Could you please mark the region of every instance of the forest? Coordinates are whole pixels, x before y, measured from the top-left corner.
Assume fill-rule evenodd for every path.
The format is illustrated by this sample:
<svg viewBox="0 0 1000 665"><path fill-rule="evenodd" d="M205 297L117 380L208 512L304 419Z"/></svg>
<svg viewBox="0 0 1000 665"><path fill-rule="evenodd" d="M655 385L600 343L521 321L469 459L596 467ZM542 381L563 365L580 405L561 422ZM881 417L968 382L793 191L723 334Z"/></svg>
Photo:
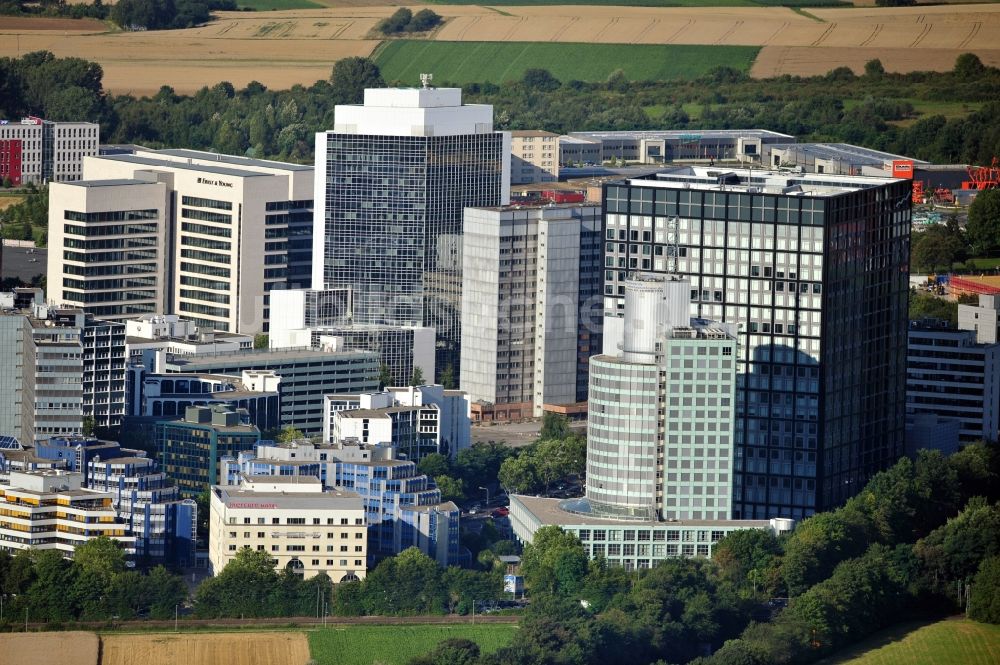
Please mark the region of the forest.
<svg viewBox="0 0 1000 665"><path fill-rule="evenodd" d="M631 81L618 71L601 84L559 80L538 70L527 70L521 80L464 86L465 102L493 104L497 129L542 129L560 133L586 130L760 128L796 135L800 140L847 142L939 163L988 163L1000 150L1000 69L984 65L974 54L963 54L949 72L888 73L877 59L869 62L861 76L842 66L823 76L757 79L723 66L696 80ZM102 88L100 65L77 58L56 58L49 52L34 52L17 59L0 58L0 119L32 114L55 120L88 120L100 122L102 143L139 143L151 147L190 148L308 163L312 160L314 133L332 128L334 105L361 102L364 87L391 84L416 85L417 81L384 81L376 65L363 57L338 60L328 79L286 90L271 90L254 81L239 91L226 81L184 96L165 86L154 96L140 98L109 93Z"/></svg>

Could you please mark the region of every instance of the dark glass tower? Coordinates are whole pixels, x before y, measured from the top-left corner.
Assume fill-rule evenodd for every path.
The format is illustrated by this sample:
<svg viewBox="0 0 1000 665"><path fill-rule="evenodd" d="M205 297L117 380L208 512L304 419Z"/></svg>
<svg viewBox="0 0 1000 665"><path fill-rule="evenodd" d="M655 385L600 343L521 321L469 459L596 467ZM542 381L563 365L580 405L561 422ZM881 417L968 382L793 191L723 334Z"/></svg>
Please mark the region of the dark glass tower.
<svg viewBox="0 0 1000 665"><path fill-rule="evenodd" d="M625 281L631 272L677 272L691 279L692 315L737 324L739 333L733 518L803 517L836 505L860 490L869 476L895 462L904 451L905 383L910 209L909 182L889 179L698 168L682 168L647 178L605 185L605 315L621 316Z"/></svg>
<svg viewBox="0 0 1000 665"><path fill-rule="evenodd" d="M351 287L353 294L352 322L362 324L435 327L438 373L451 369L453 376L459 376L459 361L463 208L500 205L509 198L509 144L504 134L492 131L492 106L462 106L460 89L410 89L367 90L364 106L337 106L335 130L317 136L317 200L314 233L323 240L314 245L313 285L329 288Z"/></svg>

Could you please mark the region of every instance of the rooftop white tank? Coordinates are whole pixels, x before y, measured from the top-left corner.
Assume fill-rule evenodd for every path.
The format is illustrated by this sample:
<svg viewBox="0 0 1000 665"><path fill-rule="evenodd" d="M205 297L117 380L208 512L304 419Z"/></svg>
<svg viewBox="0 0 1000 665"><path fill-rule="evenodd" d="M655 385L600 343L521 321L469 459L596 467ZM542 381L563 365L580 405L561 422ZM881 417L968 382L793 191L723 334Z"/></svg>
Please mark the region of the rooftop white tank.
<svg viewBox="0 0 1000 665"><path fill-rule="evenodd" d="M625 283L625 301L623 341L623 360L629 362L654 363L656 340L661 331L690 325L690 282L681 276L638 274Z"/></svg>

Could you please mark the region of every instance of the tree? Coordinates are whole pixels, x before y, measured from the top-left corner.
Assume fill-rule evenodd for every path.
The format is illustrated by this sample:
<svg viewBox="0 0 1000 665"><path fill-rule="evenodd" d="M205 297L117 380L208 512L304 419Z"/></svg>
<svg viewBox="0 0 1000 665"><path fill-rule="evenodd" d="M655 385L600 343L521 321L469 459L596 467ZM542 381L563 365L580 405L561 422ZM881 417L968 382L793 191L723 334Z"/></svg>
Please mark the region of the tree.
<svg viewBox="0 0 1000 665"><path fill-rule="evenodd" d="M978 192L969 208L966 232L973 251L978 255L1000 247L1000 189L991 189Z"/></svg>
<svg viewBox="0 0 1000 665"><path fill-rule="evenodd" d="M444 369L441 374L440 381L441 385L447 390L456 389L458 386L456 381L454 365L449 363Z"/></svg>
<svg viewBox="0 0 1000 665"><path fill-rule="evenodd" d="M525 87L529 89L544 92L550 92L560 88L561 82L551 74L548 70L540 68L530 68L525 70L522 76L522 82Z"/></svg>
<svg viewBox="0 0 1000 665"><path fill-rule="evenodd" d="M499 471L498 478L502 487L509 492L516 493L529 493L535 491L541 484L537 475L537 470L531 459L529 454L522 452L522 454L504 460Z"/></svg>
<svg viewBox="0 0 1000 665"><path fill-rule="evenodd" d="M977 79L983 75L985 71L985 67L979 57L972 53L963 53L957 57L953 70L954 75L961 80L973 80Z"/></svg>
<svg viewBox="0 0 1000 665"><path fill-rule="evenodd" d="M769 531L756 529L731 531L713 548L712 559L719 568L721 576L739 586L751 585L753 592L768 580L766 572L775 565L781 553L780 543L775 535Z"/></svg>
<svg viewBox="0 0 1000 665"><path fill-rule="evenodd" d="M365 89L383 87L385 83L377 66L370 59L359 57L348 57L337 61L332 70L330 81L333 102L342 104L361 103Z"/></svg>
<svg viewBox="0 0 1000 665"><path fill-rule="evenodd" d="M874 79L881 79L885 74L885 70L883 65L879 59L872 59L865 63L864 68L865 76Z"/></svg>
<svg viewBox="0 0 1000 665"><path fill-rule="evenodd" d="M444 455L439 453L431 453L421 458L417 464L417 468L420 473L428 476L434 478L441 475L448 475L450 472L450 466L448 458Z"/></svg>
<svg viewBox="0 0 1000 665"><path fill-rule="evenodd" d="M279 443L286 443L305 438L304 432L292 426L285 426L276 437L276 441Z"/></svg>
<svg viewBox="0 0 1000 665"><path fill-rule="evenodd" d="M413 17L412 11L404 7L397 10L389 17L379 22L376 27L383 35L391 35L405 32Z"/></svg>
<svg viewBox="0 0 1000 665"><path fill-rule="evenodd" d="M542 425L539 436L540 439L561 439L571 434L568 418L562 414L547 411L543 414Z"/></svg>
<svg viewBox="0 0 1000 665"><path fill-rule="evenodd" d="M382 363L379 368L379 375L378 377L380 390L388 386L392 385L393 382L391 369L388 364Z"/></svg>
<svg viewBox="0 0 1000 665"><path fill-rule="evenodd" d="M414 387L424 385L424 380L422 368L415 366L411 375L410 380L410 385Z"/></svg>
<svg viewBox="0 0 1000 665"><path fill-rule="evenodd" d="M465 485L462 479L453 478L447 475L440 475L433 478L441 493L443 501L461 501L465 499Z"/></svg>
<svg viewBox="0 0 1000 665"><path fill-rule="evenodd" d="M96 428L96 423L95 419L91 416L84 416L82 423L82 434L85 436L94 436Z"/></svg>
<svg viewBox="0 0 1000 665"><path fill-rule="evenodd" d="M530 543L525 545L521 570L527 585L535 592L559 593L563 595L576 593L580 589L587 571L587 556L579 539L556 526L543 526L535 532Z"/></svg>
<svg viewBox="0 0 1000 665"><path fill-rule="evenodd" d="M983 560L972 584L969 602L969 617L977 621L995 624L1000 624L1000 556L993 556Z"/></svg>
<svg viewBox="0 0 1000 665"><path fill-rule="evenodd" d="M258 333L254 337L253 345L254 349L265 349L269 348L269 336L265 333Z"/></svg>
<svg viewBox="0 0 1000 665"><path fill-rule="evenodd" d="M953 218L943 225L933 225L921 232L914 234L911 241L911 263L914 272L934 272L938 270L950 271L954 263L963 261L967 258L968 246L964 233L958 225L957 221Z"/></svg>
<svg viewBox="0 0 1000 665"><path fill-rule="evenodd" d="M423 656L411 658L406 665L477 665L479 662L480 648L475 642L462 638L451 638L442 641L429 653Z"/></svg>
<svg viewBox="0 0 1000 665"><path fill-rule="evenodd" d="M938 319L946 321L953 327L957 326L957 302L946 300L927 293L923 293L911 287L909 298L909 320Z"/></svg>
<svg viewBox="0 0 1000 665"><path fill-rule="evenodd" d="M429 9L422 9L412 16L412 18L406 28L408 32L426 32L438 26L442 21L441 16Z"/></svg>
<svg viewBox="0 0 1000 665"><path fill-rule="evenodd" d="M97 575L105 581L110 581L111 577L125 570L125 554L121 543L106 536L100 536L85 542L74 549L73 562L85 573L89 572Z"/></svg>

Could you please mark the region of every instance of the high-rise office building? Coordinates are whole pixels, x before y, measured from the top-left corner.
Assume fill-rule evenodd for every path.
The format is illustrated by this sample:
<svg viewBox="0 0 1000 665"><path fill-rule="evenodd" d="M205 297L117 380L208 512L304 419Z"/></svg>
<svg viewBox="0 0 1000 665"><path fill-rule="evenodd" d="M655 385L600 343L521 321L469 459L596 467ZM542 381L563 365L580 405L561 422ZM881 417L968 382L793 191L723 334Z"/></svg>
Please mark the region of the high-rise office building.
<svg viewBox="0 0 1000 665"><path fill-rule="evenodd" d="M17 121L0 120L0 180L9 178L14 185L37 184L81 180L83 158L87 156L97 155L100 129L98 123L82 122L56 122L30 116Z"/></svg>
<svg viewBox="0 0 1000 665"><path fill-rule="evenodd" d="M252 334L267 330L270 290L310 287L313 167L188 150L137 150L132 154L103 155L84 159L84 181L51 189L50 196L50 246L65 260L48 263L49 298L58 303L71 303L107 319L129 319L145 314L182 314L203 329Z"/></svg>
<svg viewBox="0 0 1000 665"><path fill-rule="evenodd" d="M436 331L437 373L459 372L460 315L462 272L462 223L464 207L505 204L509 199L510 163L510 135L494 131L491 105L462 105L460 88L366 89L363 105L336 106L334 130L316 135L316 147L313 288L351 288L353 292L353 323L433 327Z"/></svg>
<svg viewBox="0 0 1000 665"><path fill-rule="evenodd" d="M624 317L612 321L604 333L605 353L591 358L587 446L586 498L564 500L512 495L510 518L516 537L528 543L543 525L558 525L579 538L588 555L628 569L649 568L664 559L679 557L708 557L725 534L742 529L766 529L779 533L793 528L794 519L730 520L734 457L733 447L736 341L732 325L690 318L690 280L674 275L639 274L623 283Z"/></svg>
<svg viewBox="0 0 1000 665"><path fill-rule="evenodd" d="M612 318L624 311L625 282L633 271L674 272L691 279L691 315L730 323L739 327L733 518L803 517L835 505L859 491L871 475L896 461L904 452L905 392L910 198L907 180L691 167L605 185L605 311Z"/></svg>
<svg viewBox="0 0 1000 665"><path fill-rule="evenodd" d="M507 420L541 416L544 408L570 410L587 399L588 358L601 350L603 253L601 208L595 204L538 205L467 208L464 226L461 365L460 386L471 395L474 420Z"/></svg>

